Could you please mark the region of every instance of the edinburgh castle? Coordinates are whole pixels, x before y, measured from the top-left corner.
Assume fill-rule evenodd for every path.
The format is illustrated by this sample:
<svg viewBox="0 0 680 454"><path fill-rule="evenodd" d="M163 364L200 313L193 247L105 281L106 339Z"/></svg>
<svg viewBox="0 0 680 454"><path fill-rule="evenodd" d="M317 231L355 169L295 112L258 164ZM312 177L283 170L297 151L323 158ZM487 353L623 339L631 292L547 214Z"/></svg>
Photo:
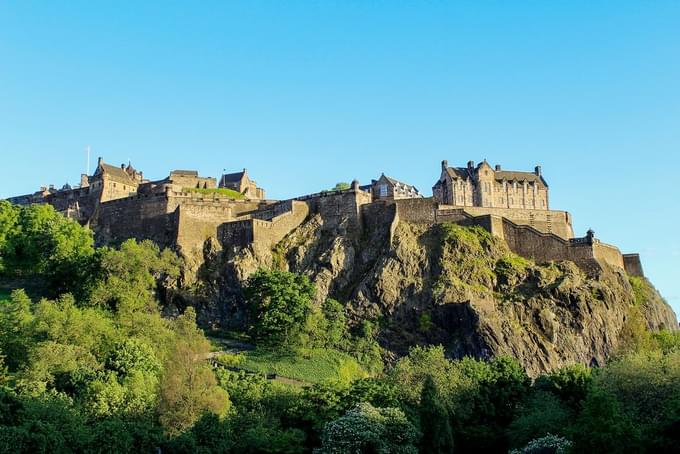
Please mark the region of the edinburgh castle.
<svg viewBox="0 0 680 454"><path fill-rule="evenodd" d="M327 191L286 200L270 200L245 169L216 178L199 176L195 170L173 170L166 178L151 181L130 164L117 166L108 165L100 157L93 175L81 175L79 186L43 187L36 193L9 198L10 202L21 205L50 204L58 211L92 229L99 244L117 243L128 238L149 239L164 247L172 247L184 256L189 270L198 268L203 262L206 243L215 239L223 248L272 248L313 214L323 217L325 225L362 232L366 225L380 225L393 232L399 222L436 224L446 222L481 226L497 237L503 238L513 252L538 262L570 260L589 273L596 273L607 265L623 269L632 275L643 275L638 254L622 254L616 247L600 242L590 230L585 237L575 237L569 212L550 210L548 185L538 165L532 172L502 170L500 165L493 167L484 161L476 165L471 161L464 167L450 167L447 161L442 161L440 175L432 189L433 197L425 197L414 186L383 175L364 187L354 180L348 189Z"/></svg>

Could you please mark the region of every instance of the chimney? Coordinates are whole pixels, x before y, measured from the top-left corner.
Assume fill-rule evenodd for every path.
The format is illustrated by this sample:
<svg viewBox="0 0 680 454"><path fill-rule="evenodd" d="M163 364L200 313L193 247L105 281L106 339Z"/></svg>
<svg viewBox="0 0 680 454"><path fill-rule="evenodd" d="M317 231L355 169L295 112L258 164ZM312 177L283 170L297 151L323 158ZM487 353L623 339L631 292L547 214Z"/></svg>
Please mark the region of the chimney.
<svg viewBox="0 0 680 454"><path fill-rule="evenodd" d="M535 175L540 176L541 176L542 172L542 170L541 166L536 166L534 171Z"/></svg>
<svg viewBox="0 0 680 454"><path fill-rule="evenodd" d="M447 160L443 160L441 163L442 169L444 171L446 171L448 167L448 162Z"/></svg>
<svg viewBox="0 0 680 454"><path fill-rule="evenodd" d="M495 165L495 171L501 171L501 165L497 165L499 164Z"/></svg>
<svg viewBox="0 0 680 454"><path fill-rule="evenodd" d="M121 169L124 170L125 170L125 165L123 162L121 165Z"/></svg>
<svg viewBox="0 0 680 454"><path fill-rule="evenodd" d="M86 187L89 186L89 182L88 175L86 174L81 174L80 182L80 186L82 187Z"/></svg>
<svg viewBox="0 0 680 454"><path fill-rule="evenodd" d="M470 160L472 161L468 161L467 165L468 169L473 169L474 167L474 161Z"/></svg>
<svg viewBox="0 0 680 454"><path fill-rule="evenodd" d="M103 159L102 157L98 157L98 166L101 166L103 163Z"/></svg>

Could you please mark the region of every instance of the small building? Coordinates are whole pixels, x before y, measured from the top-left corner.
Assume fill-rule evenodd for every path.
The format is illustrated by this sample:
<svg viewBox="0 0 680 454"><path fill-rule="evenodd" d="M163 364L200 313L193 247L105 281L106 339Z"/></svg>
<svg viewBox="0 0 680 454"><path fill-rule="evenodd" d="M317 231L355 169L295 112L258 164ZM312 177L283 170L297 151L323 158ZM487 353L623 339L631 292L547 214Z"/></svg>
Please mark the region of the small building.
<svg viewBox="0 0 680 454"><path fill-rule="evenodd" d="M476 166L473 161L469 161L466 167L450 167L445 159L442 163L440 177L433 187L433 196L441 205L460 206L543 210L549 210L549 190L548 185L542 175L541 166L536 166L533 172L502 170L501 166L497 165L492 168L486 160Z"/></svg>
<svg viewBox="0 0 680 454"><path fill-rule="evenodd" d="M364 190L371 191L372 201L381 200L394 200L416 198L422 198L422 195L415 186L408 184L387 176L383 173L378 180L372 180L371 184L360 188Z"/></svg>
<svg viewBox="0 0 680 454"><path fill-rule="evenodd" d="M220 180L219 187L233 190L243 194L246 198L254 200L261 200L265 198L265 193L264 189L258 187L255 181L250 179L246 169L244 167L243 171L229 174L223 174Z"/></svg>
<svg viewBox="0 0 680 454"><path fill-rule="evenodd" d="M203 177L199 176L198 172L194 170L172 170L166 181L170 184L178 185L184 188L209 189L216 189L216 179L212 177Z"/></svg>
<svg viewBox="0 0 680 454"><path fill-rule="evenodd" d="M103 162L103 158L99 157L97 167L93 175L87 179L88 186L92 195L97 195L99 202L103 202L117 199L127 197L137 192L138 185L143 182L143 174L132 167L129 162L127 166L123 164L119 167L107 164Z"/></svg>

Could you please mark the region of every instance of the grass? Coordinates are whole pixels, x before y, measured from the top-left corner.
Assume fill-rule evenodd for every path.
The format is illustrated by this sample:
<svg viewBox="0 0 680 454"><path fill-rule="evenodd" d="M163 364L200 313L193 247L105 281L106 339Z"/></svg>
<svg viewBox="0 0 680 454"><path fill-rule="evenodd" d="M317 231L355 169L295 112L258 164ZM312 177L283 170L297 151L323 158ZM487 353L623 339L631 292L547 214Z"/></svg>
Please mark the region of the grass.
<svg viewBox="0 0 680 454"><path fill-rule="evenodd" d="M285 352L258 350L244 353L243 357L238 366L247 371L269 374L291 378L311 383L336 382L347 383L355 379L368 376L367 372L363 369L355 359L344 353L330 349L318 348L314 349L301 349L297 352L289 351Z"/></svg>
<svg viewBox="0 0 680 454"><path fill-rule="evenodd" d="M234 190L226 188L196 188L184 187L183 190L187 192L193 192L203 194L216 194L225 196L234 199L245 199L244 195Z"/></svg>

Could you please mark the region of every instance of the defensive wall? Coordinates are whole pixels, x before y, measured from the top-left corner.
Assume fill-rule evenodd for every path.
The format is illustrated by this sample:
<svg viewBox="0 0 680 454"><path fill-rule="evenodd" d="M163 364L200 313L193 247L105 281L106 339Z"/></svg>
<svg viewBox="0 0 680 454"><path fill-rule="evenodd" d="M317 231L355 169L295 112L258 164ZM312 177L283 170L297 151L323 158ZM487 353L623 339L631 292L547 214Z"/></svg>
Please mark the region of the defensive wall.
<svg viewBox="0 0 680 454"><path fill-rule="evenodd" d="M423 223L434 223L447 222L451 216L457 219L460 209L474 217L493 215L511 220L517 224L530 226L542 232L555 234L565 239L574 238L571 215L566 211L519 209L480 207L457 207L445 205L439 205L434 198L424 198L420 199L407 199L395 200L400 219L408 222Z"/></svg>
<svg viewBox="0 0 680 454"><path fill-rule="evenodd" d="M631 275L643 275L638 254L622 255L618 248L601 242L591 235L584 238L573 238L570 214L561 211L519 210L496 208L439 206L433 198L371 201L371 194L355 187L347 190L322 192L280 202L231 199L217 193L185 192L167 185L164 191L143 193L102 203L96 209L93 224L99 243L118 242L131 237L152 240L163 247L176 247L189 261L189 267L199 266L203 258L203 247L207 238L216 237L223 246L271 248L302 223L308 216L318 214L322 221L322 230L334 235L347 234L362 234L365 228L389 228L390 239L399 221L433 224L451 222L463 225L478 225L506 241L513 252L540 263L556 260L570 260L589 273L595 273L607 265L624 269Z"/></svg>
<svg viewBox="0 0 680 454"><path fill-rule="evenodd" d="M546 213L552 216L541 218L530 213L512 213L521 224L506 216L506 209L471 207L452 208L439 206L433 199L407 199L385 202L381 202L383 208L378 212L374 207L375 203L364 206L365 217L390 216L386 210L389 205L394 207L390 229L391 238L399 221L432 224L451 222L468 226L480 226L496 236L504 239L514 253L541 263L552 261L567 260L575 263L586 272L592 274L598 273L606 266L611 266L626 270L629 275L643 276L638 254L622 255L619 249L614 246L604 243L590 235L583 238L573 238L570 215L565 212L554 211ZM556 227L561 234L555 233ZM528 223L533 220L534 226Z"/></svg>

